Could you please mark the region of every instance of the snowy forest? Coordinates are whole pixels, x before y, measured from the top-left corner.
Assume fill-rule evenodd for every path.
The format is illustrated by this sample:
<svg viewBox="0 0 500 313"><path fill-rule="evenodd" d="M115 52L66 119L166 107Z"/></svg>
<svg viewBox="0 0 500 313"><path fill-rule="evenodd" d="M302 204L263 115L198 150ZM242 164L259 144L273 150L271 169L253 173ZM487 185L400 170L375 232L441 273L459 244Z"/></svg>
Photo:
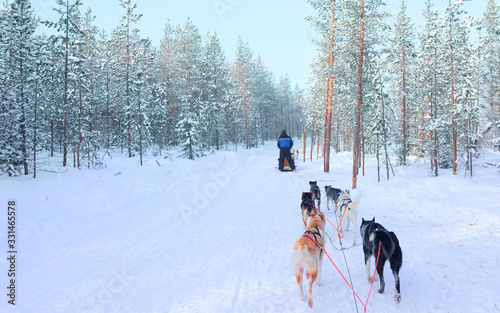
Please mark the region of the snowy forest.
<svg viewBox="0 0 500 313"><path fill-rule="evenodd" d="M353 150L353 188L356 188L356 177L364 168L365 153L375 156L385 167L387 179L390 175L390 155L396 156L398 164L407 165L411 156L427 160L432 174L438 177L440 168L452 168L457 175L461 164L465 175L473 175L473 159L481 155L484 148L498 148L500 140L498 129L500 125L500 11L494 0L488 0L483 17L471 17L463 10L464 0L449 1L444 13L436 10L431 0L426 0L423 15L425 25L415 26L409 16L403 0L394 25L387 24L388 13L382 0L332 1L308 0L318 13L308 18L316 31L314 39L320 53L312 65L312 75L302 101L306 123L317 137L322 137L324 143L338 151ZM329 149L325 149L324 170L329 171Z"/></svg>
<svg viewBox="0 0 500 313"><path fill-rule="evenodd" d="M194 159L212 151L240 145L246 148L259 146L263 141L276 138L278 127L286 127L291 135L298 136L300 119L297 101L297 90L293 92L289 76L283 75L278 81L243 39L239 40L234 61L229 65L216 33L201 34L189 18L184 25L171 25L167 20L160 46L154 47L149 38L141 38L134 24L142 17L136 5L129 0L120 0L123 15L115 30L109 35L94 25L95 17L90 9L84 13L80 11L81 1L57 0L58 21L41 21L35 16L29 0L16 0L4 6L1 11L0 46L0 173L12 176L33 174L36 178L36 169L41 155L53 157L56 152L62 154L62 166L100 168L102 154L114 150L141 158L146 153L161 154L166 148L179 147L186 158ZM56 30L55 36L34 35L40 22Z"/></svg>
<svg viewBox="0 0 500 313"><path fill-rule="evenodd" d="M403 0L394 25L387 24L389 15L382 0L307 0L317 13L307 17L315 32L310 36L318 51L317 58L305 61L312 64L305 88L293 87L287 74L277 78L243 38L238 41L234 57L228 58L215 32L202 35L189 18L184 25L173 25L166 20L160 45L155 47L149 38L142 38L134 25L142 17L139 6L130 0L120 0L117 6L123 13L113 32L109 34L95 26L95 16L91 9L81 12L81 0L56 0L58 20L42 21L35 16L29 0L14 0L5 2L0 13L0 176L36 175L37 167L56 154L61 155L62 166L97 168L103 167L102 155L116 151L141 160L145 154L163 155L169 149L178 148L184 157L194 160L215 150L258 147L268 140L275 140L284 127L291 136L300 136L306 128L308 139L321 145L325 172L329 171L330 151L353 151L353 188L356 188L356 175L363 170L365 154L376 156L389 179L390 156L395 156L399 165L409 164L411 157L426 160L431 174L437 176L440 168L452 168L455 174L462 169L465 175L473 175L473 159L479 157L483 149L492 149L500 145L500 9L493 0L488 0L484 16L470 17L463 9L463 1L451 1L444 12L435 11L432 0L425 0L426 8L422 13L426 23L417 27L409 17ZM39 35L35 32L41 23L53 29L53 35Z"/></svg>

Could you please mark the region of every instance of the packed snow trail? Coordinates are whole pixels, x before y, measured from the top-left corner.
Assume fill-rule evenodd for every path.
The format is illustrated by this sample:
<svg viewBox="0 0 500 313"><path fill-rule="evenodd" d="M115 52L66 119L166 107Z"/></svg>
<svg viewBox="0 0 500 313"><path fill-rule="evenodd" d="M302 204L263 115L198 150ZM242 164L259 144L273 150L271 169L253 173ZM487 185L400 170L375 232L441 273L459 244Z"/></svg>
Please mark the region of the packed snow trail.
<svg viewBox="0 0 500 313"><path fill-rule="evenodd" d="M326 209L325 185L348 189L351 183L352 159L349 153L340 153L331 159L331 174L322 173L322 160L297 161L298 173L276 171L278 152L273 142L258 149L219 153L193 161L175 158L150 157L141 169L135 160L119 156L107 161L108 168L99 171L73 170L59 174L45 173L35 180L26 178L0 179L3 202L12 197L18 201L19 217L18 304L14 310L7 305L7 297L0 305L0 311L38 312L313 312L300 300L291 262L292 247L304 230L299 206L302 191L309 191L309 180L317 180L322 192L322 209L331 221L336 221L333 212ZM394 284L388 263L385 268L386 288L384 295L372 292L366 312L495 312L500 308L494 287L500 278L499 256L500 246L499 224L500 182L498 173L491 169L478 167L475 179L466 179L443 172L439 178L430 178L423 166L398 167L397 177L377 184L375 163L368 160L367 176L358 178L358 191L363 194L358 210L358 229L362 218L372 218L397 234L402 247L404 260L401 275L402 302L398 305L393 301ZM323 264L322 286L313 286L314 312L356 312L352 293L326 257ZM355 290L365 300L370 286L366 279L362 248L358 246L345 251ZM346 272L343 256L333 248L327 238L325 248L341 271ZM325 227L335 245L339 247L336 231L328 223ZM352 242L352 230L345 234L344 247L349 247ZM7 273L7 260L1 258L1 272ZM6 225L4 213L0 223Z"/></svg>

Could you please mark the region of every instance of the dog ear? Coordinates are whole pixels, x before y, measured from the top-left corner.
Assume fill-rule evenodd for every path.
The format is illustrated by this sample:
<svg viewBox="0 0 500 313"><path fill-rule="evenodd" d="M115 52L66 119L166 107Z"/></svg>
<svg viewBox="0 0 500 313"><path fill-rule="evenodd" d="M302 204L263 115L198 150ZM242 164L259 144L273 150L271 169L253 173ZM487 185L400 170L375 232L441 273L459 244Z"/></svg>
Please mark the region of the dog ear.
<svg viewBox="0 0 500 313"><path fill-rule="evenodd" d="M375 217L373 217L372 222L375 222Z"/></svg>
<svg viewBox="0 0 500 313"><path fill-rule="evenodd" d="M363 217L362 219L362 223L365 223L365 221Z"/></svg>

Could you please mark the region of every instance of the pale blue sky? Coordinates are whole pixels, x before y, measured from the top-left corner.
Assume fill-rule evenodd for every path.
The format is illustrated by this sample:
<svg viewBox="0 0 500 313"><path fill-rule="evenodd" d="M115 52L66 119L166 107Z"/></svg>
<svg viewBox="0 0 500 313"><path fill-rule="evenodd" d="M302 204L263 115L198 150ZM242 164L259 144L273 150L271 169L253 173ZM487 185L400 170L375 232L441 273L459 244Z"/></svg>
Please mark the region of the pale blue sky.
<svg viewBox="0 0 500 313"><path fill-rule="evenodd" d="M157 45L163 33L164 24L169 18L172 24L185 24L188 15L204 36L208 31L217 32L228 59L232 61L238 36L248 41L255 54L261 54L265 63L278 79L282 73L289 73L293 86L297 83L303 87L304 76L309 74L308 65L316 53L315 47L306 36L312 31L304 17L314 13L306 0L136 0L138 7L136 12L144 14L137 26L140 30L141 36L150 38ZM120 16L124 14L124 10L119 4L119 0L82 0L83 4L82 12L90 6L97 17L96 24L109 32L118 25ZM57 20L57 14L51 9L55 7L55 0L31 0L36 12L42 19ZM420 24L424 0L407 0L408 14L415 24ZM465 7L471 15L482 16L487 0L475 0L467 2ZM395 16L400 7L401 0L386 0L387 10ZM448 0L435 0L435 6L443 14L443 8L448 4Z"/></svg>

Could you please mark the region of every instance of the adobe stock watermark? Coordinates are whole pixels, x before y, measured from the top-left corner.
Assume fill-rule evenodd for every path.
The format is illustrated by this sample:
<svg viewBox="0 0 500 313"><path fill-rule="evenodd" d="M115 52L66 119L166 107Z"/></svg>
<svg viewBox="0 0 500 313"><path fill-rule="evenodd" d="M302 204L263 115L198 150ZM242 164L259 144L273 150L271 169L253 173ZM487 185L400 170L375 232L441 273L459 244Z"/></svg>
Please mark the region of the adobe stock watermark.
<svg viewBox="0 0 500 313"><path fill-rule="evenodd" d="M113 270L111 275L106 280L104 284L89 295L85 299L84 303L80 306L77 312L86 313L90 313L105 312L104 307L110 303L113 299L117 297L127 289L132 284L130 284L128 275L126 274L124 270L119 271Z"/></svg>
<svg viewBox="0 0 500 313"><path fill-rule="evenodd" d="M185 222L190 223L193 219L201 214L209 205L211 201L219 196L224 189L228 187L232 179L243 171L240 163L236 162L236 160L232 160L228 165L222 168L215 174L211 176L211 180L202 188L197 190L190 204L181 204L179 207L180 212ZM256 156L256 152L254 149L251 155L244 161L248 163L252 163Z"/></svg>
<svg viewBox="0 0 500 313"><path fill-rule="evenodd" d="M251 305L253 312L266 312L275 311L280 308L284 310L284 305L289 301L289 295L286 296L282 293L276 293L273 290L259 289L259 299L256 303Z"/></svg>
<svg viewBox="0 0 500 313"><path fill-rule="evenodd" d="M466 290L465 286L459 283L466 281L466 277L457 277L451 281L445 276L445 288L441 291L439 299L435 299L429 304L428 311L431 312L449 312L450 310L449 306L457 301L461 297L460 291Z"/></svg>
<svg viewBox="0 0 500 313"><path fill-rule="evenodd" d="M224 20L226 14L233 11L239 6L243 3L243 0L216 0L213 2L213 6L220 20Z"/></svg>

